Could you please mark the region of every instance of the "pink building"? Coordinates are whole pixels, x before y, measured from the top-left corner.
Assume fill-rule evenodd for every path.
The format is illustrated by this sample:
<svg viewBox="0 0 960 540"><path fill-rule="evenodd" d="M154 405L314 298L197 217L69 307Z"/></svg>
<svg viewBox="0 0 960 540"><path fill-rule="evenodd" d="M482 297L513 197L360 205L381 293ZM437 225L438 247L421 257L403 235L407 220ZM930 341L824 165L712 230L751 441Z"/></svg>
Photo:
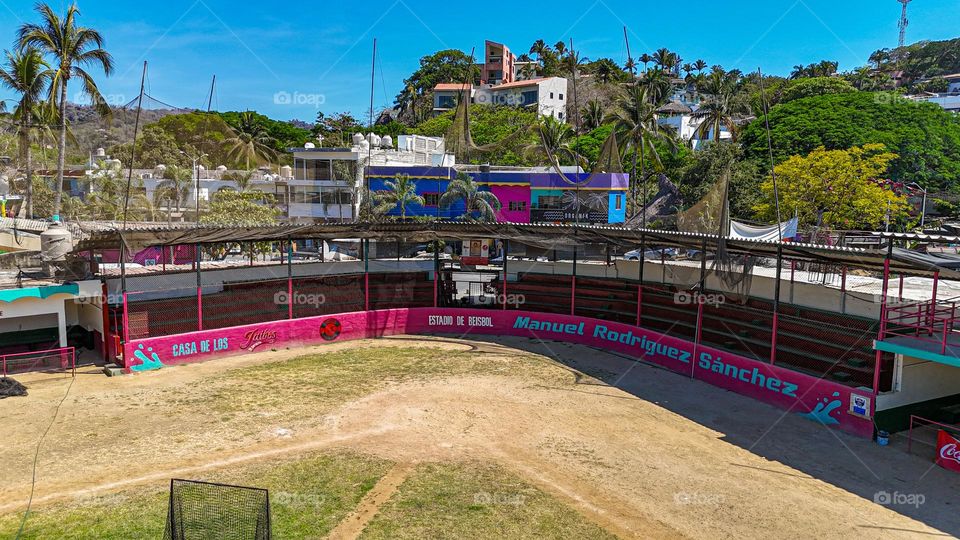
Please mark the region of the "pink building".
<svg viewBox="0 0 960 540"><path fill-rule="evenodd" d="M481 84L497 85L514 82L514 65L516 58L505 45L487 40L485 43L485 49L484 68L481 77Z"/></svg>

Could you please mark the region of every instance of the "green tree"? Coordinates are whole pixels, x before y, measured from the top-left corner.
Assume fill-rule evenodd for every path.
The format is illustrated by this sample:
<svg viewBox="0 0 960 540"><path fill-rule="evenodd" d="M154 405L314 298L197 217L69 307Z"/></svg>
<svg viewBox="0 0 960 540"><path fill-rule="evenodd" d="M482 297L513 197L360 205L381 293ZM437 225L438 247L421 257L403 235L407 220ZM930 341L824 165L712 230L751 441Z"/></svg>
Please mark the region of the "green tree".
<svg viewBox="0 0 960 540"><path fill-rule="evenodd" d="M18 40L21 47L35 47L52 58L53 73L50 78L49 96L56 101L59 111L58 168L56 191L54 202L54 218L58 220L62 201L67 137L67 97L68 85L71 79L79 79L83 93L90 98L95 109L103 116L110 116L110 109L103 98L91 74L86 71L86 66L99 66L108 77L114 69L111 55L103 47L103 38L97 30L76 25L79 10L75 3L69 6L63 16L57 15L49 5L40 3L35 7L42 20L41 24L25 23L18 29Z"/></svg>
<svg viewBox="0 0 960 540"><path fill-rule="evenodd" d="M237 126L233 130L232 136L223 142L229 147L228 158L233 161L243 163L245 169L250 169L250 163L269 163L276 160L278 156L276 148L277 141L271 136L263 123L256 114L249 111L240 114Z"/></svg>
<svg viewBox="0 0 960 540"><path fill-rule="evenodd" d="M581 115L583 123L583 127L586 131L590 131L596 129L602 125L605 117L605 112L602 104L598 99L594 99L587 102L586 106L581 111Z"/></svg>
<svg viewBox="0 0 960 540"><path fill-rule="evenodd" d="M279 152L283 152L288 148L301 147L312 138L310 130L295 126L289 122L274 120L264 115L249 111L242 112L232 112L218 113L221 118L231 127L235 130L245 129L245 124L254 121L260 125L267 134L274 142L273 149Z"/></svg>
<svg viewBox="0 0 960 540"><path fill-rule="evenodd" d="M558 167L562 164L578 164L579 158L574 149L574 132L570 125L555 119L551 116L542 116L536 130L538 137L537 141L527 146L526 151L530 153L543 155L547 162Z"/></svg>
<svg viewBox="0 0 960 540"><path fill-rule="evenodd" d="M470 125L472 138L477 145L488 145L494 143L503 143L497 147L496 162L501 165L516 166L542 165L547 163L541 156L527 153L524 149L538 139L535 128L538 124L538 116L536 110L507 106L476 105L470 108ZM414 133L427 136L442 137L448 133L453 121L454 111L449 111L443 114L425 121L411 130ZM472 160L484 159L484 155L471 156Z"/></svg>
<svg viewBox="0 0 960 540"><path fill-rule="evenodd" d="M656 113L656 107L651 101L646 86L634 85L627 88L627 92L618 99L618 105L615 115L616 128L622 141L626 141L633 153L631 172L631 188L630 201L634 206L634 212L638 211L647 204L647 179L646 164L648 158L653 162L655 170L663 170L663 164L655 141L666 142L672 148L676 148L672 137L660 128ZM637 200L636 188L639 183L642 188L641 201ZM636 176L638 162L641 168L640 175Z"/></svg>
<svg viewBox="0 0 960 540"><path fill-rule="evenodd" d="M49 86L53 72L44 60L40 51L32 46L12 52L6 52L7 66L0 69L0 83L20 96L12 113L12 119L16 125L16 135L21 163L24 168L26 193L25 200L27 218L33 219L32 193L33 177L31 147L35 139L34 125L44 121L43 108L47 105L42 101L43 93Z"/></svg>
<svg viewBox="0 0 960 540"><path fill-rule="evenodd" d="M888 213L892 221L906 216L909 207L906 198L898 195L878 182L886 173L890 164L896 157L881 144L870 144L845 150L827 150L819 147L806 156L793 156L775 167L779 191L781 217L797 215L801 225L812 225L840 229L876 229L887 219ZM768 178L761 184L762 200L756 208L760 217L770 220L775 219L775 204L772 178Z"/></svg>
<svg viewBox="0 0 960 540"><path fill-rule="evenodd" d="M423 206L425 203L424 199L416 193L416 183L406 174L399 174L398 172L393 180L384 182L387 190L376 193L376 205L380 211L376 213L385 214L395 208L399 207L401 220L405 221L407 206L413 204Z"/></svg>
<svg viewBox="0 0 960 540"><path fill-rule="evenodd" d="M847 93L856 91L853 85L844 79L835 77L814 77L810 78L804 78L792 81L787 85L780 99L780 103L783 103L807 97L831 94Z"/></svg>
<svg viewBox="0 0 960 540"><path fill-rule="evenodd" d="M728 72L716 66L707 77L701 90L705 97L699 108L691 116L700 122L697 128L697 135L702 139L708 139L711 131L714 135L714 140L720 141L721 129L724 125L731 134L733 142L737 140L738 120L750 114L749 104L744 95L738 91L739 73L735 71Z"/></svg>
<svg viewBox="0 0 960 540"><path fill-rule="evenodd" d="M252 227L276 225L280 212L274 205L275 202L272 195L254 191L243 193L231 190L221 190L213 194L209 209L201 216L200 223L207 225L239 227Z"/></svg>
<svg viewBox="0 0 960 540"><path fill-rule="evenodd" d="M472 81L480 72L470 56L456 49L446 49L421 58L419 68L403 82L403 89L396 99L397 105L408 109L415 95L423 95L432 91L437 84L444 83L461 83L465 81Z"/></svg>
<svg viewBox="0 0 960 540"><path fill-rule="evenodd" d="M776 162L781 162L793 155L805 155L822 146L829 150L841 150L873 143L881 143L898 156L891 162L889 173L892 179L903 182L916 182L929 189L955 189L960 175L960 118L934 104L914 102L893 94L881 93L855 92L802 98L776 106L770 112L771 139ZM761 116L743 131L741 141L748 159L769 160L764 120Z"/></svg>
<svg viewBox="0 0 960 540"><path fill-rule="evenodd" d="M678 186L685 207L688 208L706 196L711 188L729 171L729 181L728 196L730 216L739 219L752 219L754 215L754 208L760 201L760 184L763 178L762 165L755 160L743 160L743 152L738 145L709 142L703 145L690 155L690 159L670 176Z"/></svg>
<svg viewBox="0 0 960 540"><path fill-rule="evenodd" d="M463 201L466 208L464 218L473 219L475 213L479 221L493 222L501 208L501 204L496 195L488 191L482 191L470 176L460 171L454 180L449 183L447 189L439 199L440 208L448 208L459 201Z"/></svg>

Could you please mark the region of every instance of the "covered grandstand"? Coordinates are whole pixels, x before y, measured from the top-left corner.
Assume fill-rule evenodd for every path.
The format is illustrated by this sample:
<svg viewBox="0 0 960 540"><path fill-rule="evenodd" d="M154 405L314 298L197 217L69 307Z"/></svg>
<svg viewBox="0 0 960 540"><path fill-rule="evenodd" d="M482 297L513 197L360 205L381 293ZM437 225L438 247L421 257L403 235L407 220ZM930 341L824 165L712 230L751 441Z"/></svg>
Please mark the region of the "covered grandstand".
<svg viewBox="0 0 960 540"><path fill-rule="evenodd" d="M953 335L952 303L936 299L958 275L955 262L896 247L918 239L886 235L883 250L721 238L714 235L592 226L435 222L431 223L364 223L246 228L142 227L91 232L74 250L105 283L105 351L126 370L134 371L252 351L259 345L279 346L402 333L508 334L572 341L614 350L759 399L864 436L872 435L877 420L886 429L902 429L904 415L960 404L960 378L946 361L914 370L907 339L941 340L940 356L950 358ZM484 239L497 246L486 260L461 259L459 245ZM277 260L244 256L225 259L221 254L255 245L280 254ZM641 261L625 260L619 255L639 247ZM353 244L351 255L328 249L333 244ZM918 323L893 314L922 312ZM900 349L884 346L896 334ZM931 389L930 377L942 382Z"/></svg>

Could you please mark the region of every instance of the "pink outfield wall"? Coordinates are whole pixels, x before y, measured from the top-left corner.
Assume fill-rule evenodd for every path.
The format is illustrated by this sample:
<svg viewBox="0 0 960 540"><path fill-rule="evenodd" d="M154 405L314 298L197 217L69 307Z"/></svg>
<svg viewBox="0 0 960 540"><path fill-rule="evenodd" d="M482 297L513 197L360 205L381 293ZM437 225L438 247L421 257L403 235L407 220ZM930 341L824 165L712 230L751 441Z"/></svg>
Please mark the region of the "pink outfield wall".
<svg viewBox="0 0 960 540"><path fill-rule="evenodd" d="M130 341L123 346L126 371L143 371L218 357L302 345L404 334L506 335L557 340L618 352L759 400L824 424L864 437L872 437L871 402L875 396L869 391L863 391L655 332L635 326L579 317L531 312L435 308L412 308L340 314L273 322Z"/></svg>

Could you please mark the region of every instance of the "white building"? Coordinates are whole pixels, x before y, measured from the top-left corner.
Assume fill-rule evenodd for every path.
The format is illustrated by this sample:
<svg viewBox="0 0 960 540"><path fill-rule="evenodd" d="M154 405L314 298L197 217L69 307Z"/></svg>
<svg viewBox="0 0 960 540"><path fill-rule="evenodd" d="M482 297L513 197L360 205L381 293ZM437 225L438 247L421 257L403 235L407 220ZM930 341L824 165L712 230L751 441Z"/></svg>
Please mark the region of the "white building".
<svg viewBox="0 0 960 540"><path fill-rule="evenodd" d="M445 153L445 142L443 138L414 135L399 135L395 147L391 137L380 137L371 133L365 137L360 134L353 135L353 145L348 148L318 148L308 143L307 147L290 149L294 157L294 164L290 173L274 182L276 197L288 222L307 223L330 220L352 219L358 214L360 201L354 197L354 193L362 193L365 166L393 166L452 167L455 163L455 156Z"/></svg>
<svg viewBox="0 0 960 540"><path fill-rule="evenodd" d="M658 124L662 127L668 128L678 135L681 140L688 142L695 151L708 140L715 140L714 130L710 129L706 137L701 137L697 132L704 120L693 117L698 105L691 106L681 102L671 102L657 109L658 117ZM731 132L721 126L720 135L721 140L732 138Z"/></svg>
<svg viewBox="0 0 960 540"><path fill-rule="evenodd" d="M548 77L522 80L495 85L468 85L453 83L438 84L434 89L434 113L439 114L454 109L460 96L469 93L472 104L493 105L501 105L536 108L539 115L550 116L562 121L566 121L567 88L568 80L562 77Z"/></svg>

